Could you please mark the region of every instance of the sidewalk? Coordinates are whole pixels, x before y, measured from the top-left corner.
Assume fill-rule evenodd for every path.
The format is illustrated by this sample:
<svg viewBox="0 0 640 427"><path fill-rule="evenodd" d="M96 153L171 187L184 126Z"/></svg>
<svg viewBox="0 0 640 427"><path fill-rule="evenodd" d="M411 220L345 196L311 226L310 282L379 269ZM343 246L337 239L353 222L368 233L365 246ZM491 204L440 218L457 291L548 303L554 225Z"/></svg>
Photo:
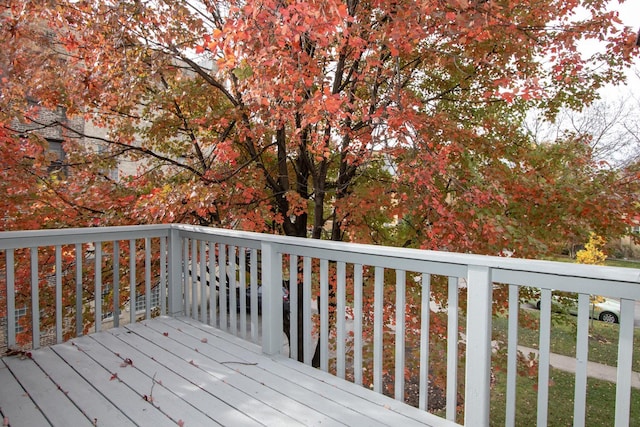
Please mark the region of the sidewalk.
<svg viewBox="0 0 640 427"><path fill-rule="evenodd" d="M588 362L587 369L587 376L615 383L617 378L617 368L610 366L594 362ZM550 353L550 366L563 371L570 372L575 372L576 358ZM636 372L632 372L631 385L633 388L640 389L640 373ZM518 346L518 349L525 354L534 353L538 357L538 350L531 348L522 346Z"/></svg>

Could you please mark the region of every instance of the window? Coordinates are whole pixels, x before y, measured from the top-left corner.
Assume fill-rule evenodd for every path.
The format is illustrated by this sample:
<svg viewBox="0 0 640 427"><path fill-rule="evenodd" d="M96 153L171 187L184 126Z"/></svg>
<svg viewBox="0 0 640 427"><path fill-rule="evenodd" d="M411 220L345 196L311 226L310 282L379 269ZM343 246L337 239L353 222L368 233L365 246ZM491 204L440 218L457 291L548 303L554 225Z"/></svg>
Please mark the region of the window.
<svg viewBox="0 0 640 427"><path fill-rule="evenodd" d="M20 319L26 316L27 316L27 307L25 306L15 310L15 316L16 334L24 332L26 330L24 326L22 326L18 319Z"/></svg>
<svg viewBox="0 0 640 427"><path fill-rule="evenodd" d="M155 307L160 307L160 286L155 286L151 289L150 302L150 309L157 308ZM146 309L146 300L145 295L138 293L137 292L135 304L135 308L136 312L143 311Z"/></svg>
<svg viewBox="0 0 640 427"><path fill-rule="evenodd" d="M64 165L65 154L63 148L62 141L55 139L47 139L48 144L47 155L50 160L50 163L48 169L49 174L56 174L60 173L66 176L66 168Z"/></svg>

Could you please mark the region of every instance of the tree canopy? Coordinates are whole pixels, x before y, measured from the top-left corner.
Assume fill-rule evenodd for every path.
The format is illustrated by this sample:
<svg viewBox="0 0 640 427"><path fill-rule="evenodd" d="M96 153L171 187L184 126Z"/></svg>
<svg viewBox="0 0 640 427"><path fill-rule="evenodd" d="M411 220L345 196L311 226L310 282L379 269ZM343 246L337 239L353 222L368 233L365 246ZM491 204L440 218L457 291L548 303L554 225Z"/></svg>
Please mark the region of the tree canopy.
<svg viewBox="0 0 640 427"><path fill-rule="evenodd" d="M0 15L2 51L1 121L3 125L3 185L21 197L2 200L10 205L1 228L176 221L287 234L496 254L508 249L522 256L540 255L593 231L606 237L620 234L632 209L636 190L630 176L601 168L583 134L566 135L559 140L535 141L523 128L526 112L535 107L551 119L564 107L578 109L596 99L599 87L621 81L637 50L634 33L620 26L615 12L606 10L606 1L493 0L299 1L132 0L128 1L4 2ZM42 157L47 149L37 129L63 127L66 173L52 178L42 160L26 162L24 144L37 146ZM80 131L63 120L39 121L42 109L64 108L65 117L83 117L86 126ZM136 173L116 179L107 172L124 160L138 163ZM584 55L578 47L583 40L599 40L604 50Z"/></svg>

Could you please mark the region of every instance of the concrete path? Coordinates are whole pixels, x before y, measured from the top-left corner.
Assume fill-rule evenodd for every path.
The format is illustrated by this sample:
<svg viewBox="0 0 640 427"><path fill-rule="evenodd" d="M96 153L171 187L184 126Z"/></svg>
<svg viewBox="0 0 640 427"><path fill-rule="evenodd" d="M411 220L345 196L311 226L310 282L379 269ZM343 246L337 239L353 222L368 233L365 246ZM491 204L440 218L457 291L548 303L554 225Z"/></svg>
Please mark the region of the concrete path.
<svg viewBox="0 0 640 427"><path fill-rule="evenodd" d="M594 362L588 362L587 369L587 375L590 377L599 379L615 383L617 378L617 368L610 366ZM550 366L563 371L570 372L575 372L576 358L550 353ZM631 383L632 387L635 388L640 389L640 373L636 372L632 372ZM518 349L525 354L532 353L538 356L538 350L531 348L522 346L518 346Z"/></svg>

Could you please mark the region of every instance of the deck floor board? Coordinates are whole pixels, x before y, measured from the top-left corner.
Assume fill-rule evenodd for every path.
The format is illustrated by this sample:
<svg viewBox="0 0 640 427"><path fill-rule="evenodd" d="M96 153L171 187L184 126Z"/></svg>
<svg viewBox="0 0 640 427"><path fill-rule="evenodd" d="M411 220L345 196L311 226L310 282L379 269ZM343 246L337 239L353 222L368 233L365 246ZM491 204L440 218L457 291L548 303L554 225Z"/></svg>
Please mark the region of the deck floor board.
<svg viewBox="0 0 640 427"><path fill-rule="evenodd" d="M13 426L30 425L84 425L117 426L137 425L158 427L168 425L200 426L219 425L239 426L362 425L410 426L415 425L448 426L453 424L427 413L279 355L269 356L262 354L259 346L192 319L161 317L73 339L68 342L32 352L32 358L5 357L0 364L0 410Z"/></svg>

